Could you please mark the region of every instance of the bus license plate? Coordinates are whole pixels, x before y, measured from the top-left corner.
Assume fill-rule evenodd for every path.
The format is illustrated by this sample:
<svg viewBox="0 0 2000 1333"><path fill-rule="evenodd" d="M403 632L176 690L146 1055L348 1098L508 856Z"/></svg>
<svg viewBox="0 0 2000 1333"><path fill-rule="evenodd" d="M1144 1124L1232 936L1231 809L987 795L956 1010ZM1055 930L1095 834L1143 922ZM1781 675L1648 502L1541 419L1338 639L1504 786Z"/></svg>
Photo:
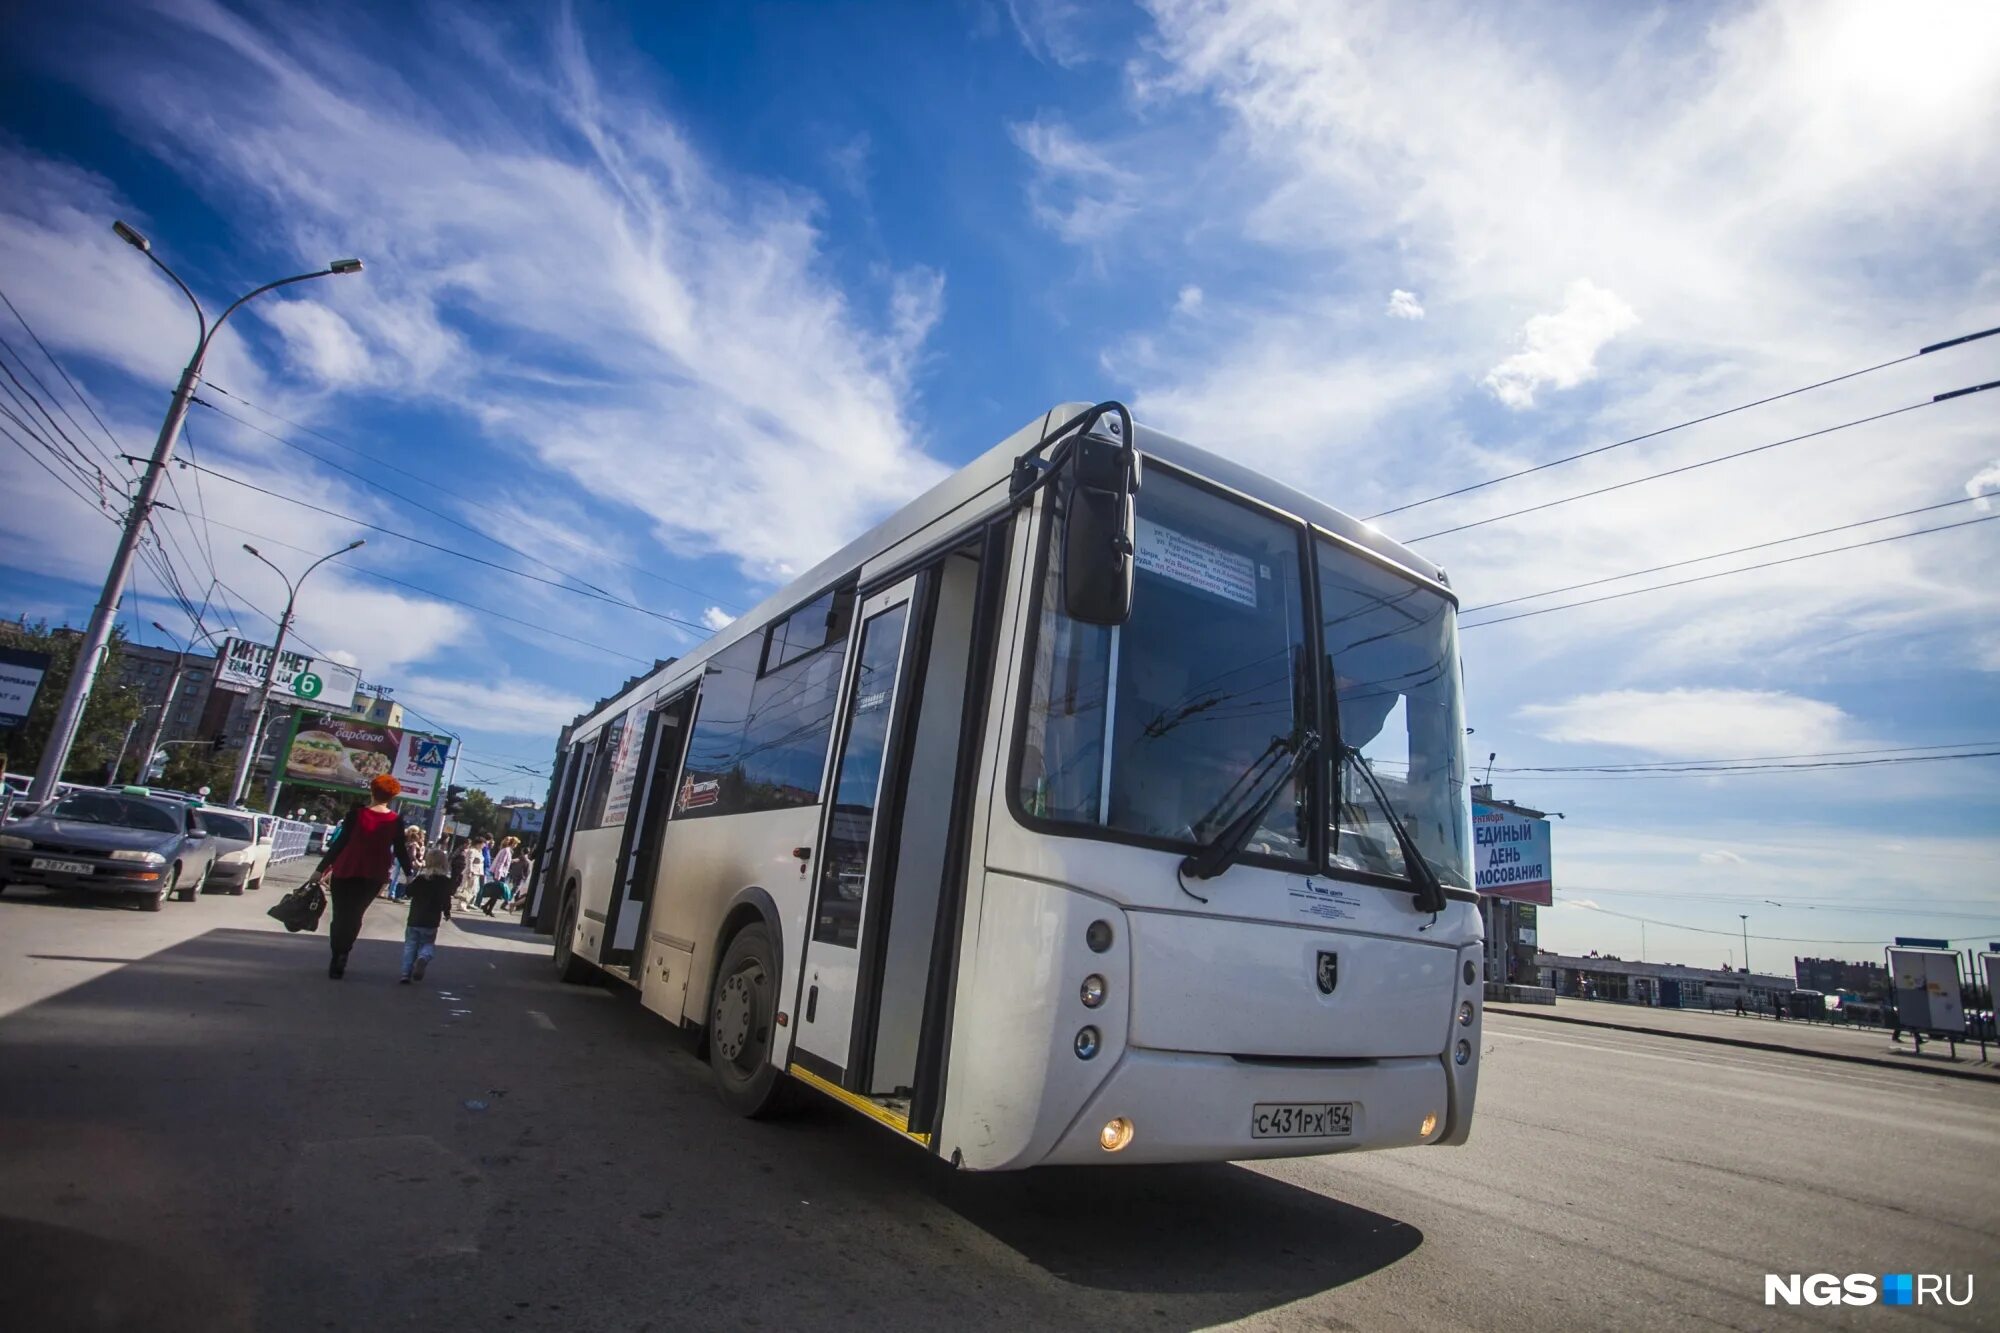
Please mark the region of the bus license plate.
<svg viewBox="0 0 2000 1333"><path fill-rule="evenodd" d="M82 875L92 874L93 870L92 864L82 862L36 857L31 860L31 869Z"/></svg>
<svg viewBox="0 0 2000 1333"><path fill-rule="evenodd" d="M1258 1103L1253 1106L1252 1133L1255 1138L1313 1137L1338 1137L1351 1135L1354 1103L1350 1102L1334 1103Z"/></svg>

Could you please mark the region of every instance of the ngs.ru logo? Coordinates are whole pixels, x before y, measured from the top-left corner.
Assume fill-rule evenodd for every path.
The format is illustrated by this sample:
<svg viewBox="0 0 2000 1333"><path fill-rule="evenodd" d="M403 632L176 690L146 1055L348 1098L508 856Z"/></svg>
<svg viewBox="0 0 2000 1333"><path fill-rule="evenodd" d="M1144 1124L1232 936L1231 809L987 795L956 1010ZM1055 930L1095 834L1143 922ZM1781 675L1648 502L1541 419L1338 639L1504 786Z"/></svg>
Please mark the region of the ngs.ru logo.
<svg viewBox="0 0 2000 1333"><path fill-rule="evenodd" d="M1871 1305L1905 1306L1931 1304L1969 1305L1973 1298L1973 1274L1964 1275L1964 1296L1956 1295L1956 1277L1942 1274L1888 1274L1878 1278L1871 1274L1838 1275L1819 1273L1804 1276L1765 1274L1764 1294L1766 1306L1783 1302L1792 1306Z"/></svg>

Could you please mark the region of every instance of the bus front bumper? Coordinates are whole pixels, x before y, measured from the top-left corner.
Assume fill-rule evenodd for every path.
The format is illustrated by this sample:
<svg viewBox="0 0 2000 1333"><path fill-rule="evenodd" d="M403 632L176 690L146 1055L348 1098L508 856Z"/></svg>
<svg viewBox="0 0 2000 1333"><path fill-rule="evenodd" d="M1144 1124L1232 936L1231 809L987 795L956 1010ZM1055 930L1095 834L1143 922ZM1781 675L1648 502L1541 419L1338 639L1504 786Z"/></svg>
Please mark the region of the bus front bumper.
<svg viewBox="0 0 2000 1333"><path fill-rule="evenodd" d="M1454 1110L1446 1056L1329 1061L1262 1061L1134 1048L1128 1051L1041 1163L1051 1165L1098 1165L1230 1160L1310 1155L1437 1143L1446 1138ZM1122 1136L1106 1127L1121 1118L1131 1123L1129 1143L1109 1152L1104 1141Z"/></svg>

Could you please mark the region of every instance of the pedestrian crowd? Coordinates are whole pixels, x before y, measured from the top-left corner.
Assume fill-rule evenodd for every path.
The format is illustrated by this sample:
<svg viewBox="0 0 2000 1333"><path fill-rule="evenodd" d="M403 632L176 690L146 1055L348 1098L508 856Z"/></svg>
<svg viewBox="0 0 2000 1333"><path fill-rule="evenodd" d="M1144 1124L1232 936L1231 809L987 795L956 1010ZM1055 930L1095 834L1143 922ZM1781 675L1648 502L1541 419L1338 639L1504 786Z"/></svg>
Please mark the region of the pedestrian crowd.
<svg viewBox="0 0 2000 1333"><path fill-rule="evenodd" d="M455 905L474 907L490 917L497 905L510 912L523 910L531 863L518 838L510 835L496 843L484 835L454 841L444 836L428 847L423 827L409 823L393 806L402 789L395 777L384 774L371 781L368 800L352 809L328 840L323 855L307 885L324 889L331 903L329 978L342 979L367 909L379 895L408 905L400 982L420 981L435 955L438 931Z"/></svg>

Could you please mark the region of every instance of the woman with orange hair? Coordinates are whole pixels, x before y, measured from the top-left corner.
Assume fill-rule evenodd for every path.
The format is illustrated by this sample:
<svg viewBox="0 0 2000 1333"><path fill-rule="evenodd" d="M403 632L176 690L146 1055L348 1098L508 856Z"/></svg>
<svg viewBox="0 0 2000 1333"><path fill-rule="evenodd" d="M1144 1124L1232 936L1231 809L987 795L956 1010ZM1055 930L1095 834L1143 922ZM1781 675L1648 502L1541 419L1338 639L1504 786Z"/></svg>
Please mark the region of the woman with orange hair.
<svg viewBox="0 0 2000 1333"><path fill-rule="evenodd" d="M349 811L314 873L313 881L326 883L332 907L330 979L342 978L350 951L359 933L365 912L387 882L392 859L400 864L406 876L415 872L404 820L392 805L402 789L393 775L382 774L370 781L370 801Z"/></svg>

